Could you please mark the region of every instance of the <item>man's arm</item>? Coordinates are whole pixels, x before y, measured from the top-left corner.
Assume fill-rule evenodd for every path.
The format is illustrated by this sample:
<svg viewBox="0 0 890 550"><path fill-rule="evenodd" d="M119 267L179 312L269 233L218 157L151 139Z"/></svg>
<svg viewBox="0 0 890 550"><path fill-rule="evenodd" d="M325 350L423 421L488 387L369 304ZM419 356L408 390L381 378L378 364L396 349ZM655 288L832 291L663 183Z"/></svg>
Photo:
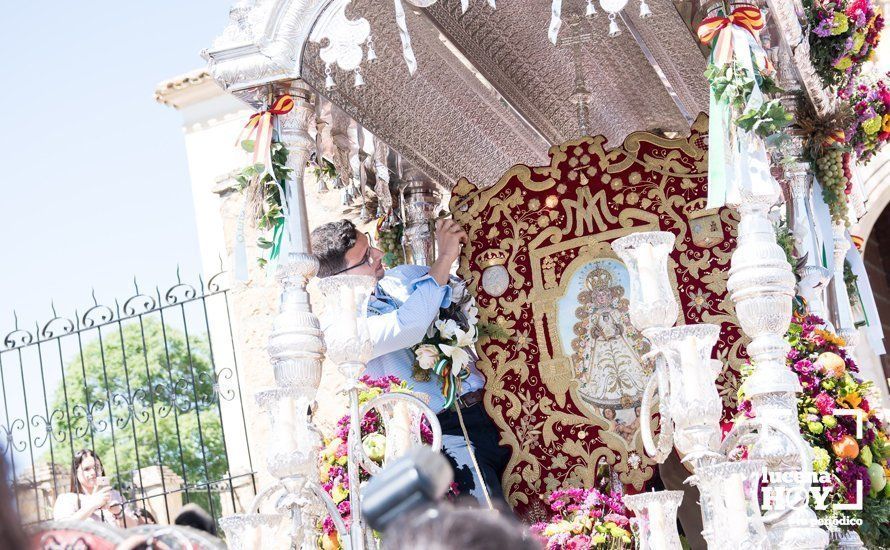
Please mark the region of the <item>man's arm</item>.
<svg viewBox="0 0 890 550"><path fill-rule="evenodd" d="M370 336L374 344L372 359L398 350L412 347L422 340L427 330L437 316L439 308L447 306L450 302L450 287L439 284L432 276L426 276L411 283L413 288L407 300L397 310L381 315L369 316L367 322Z"/></svg>
<svg viewBox="0 0 890 550"><path fill-rule="evenodd" d="M395 311L382 315L370 317L368 321L369 330L374 343L373 358L398 350L412 347L420 343L429 327L435 319L440 307L446 307L450 302L450 289L448 285L451 266L459 256L462 244L466 242L468 236L457 223L451 220L439 220L436 226L436 235L438 255L434 264L430 267L429 275L412 282L409 298Z"/></svg>
<svg viewBox="0 0 890 550"><path fill-rule="evenodd" d="M435 281L441 285L445 285L449 282L450 269L459 256L462 245L467 242L468 237L459 224L452 220L441 219L437 222L436 227L437 253L437 258L435 262L430 268L429 274Z"/></svg>

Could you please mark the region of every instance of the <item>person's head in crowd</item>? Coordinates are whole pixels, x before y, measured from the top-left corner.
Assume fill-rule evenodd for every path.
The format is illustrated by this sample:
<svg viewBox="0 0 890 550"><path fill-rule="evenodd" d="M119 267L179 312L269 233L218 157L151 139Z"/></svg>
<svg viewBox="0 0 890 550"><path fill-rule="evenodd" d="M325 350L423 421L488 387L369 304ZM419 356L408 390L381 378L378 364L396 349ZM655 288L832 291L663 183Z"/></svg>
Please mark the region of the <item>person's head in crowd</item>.
<svg viewBox="0 0 890 550"><path fill-rule="evenodd" d="M134 510L134 514L139 520L143 524L150 524L152 525L157 524L157 520L149 510L142 508L138 508Z"/></svg>
<svg viewBox="0 0 890 550"><path fill-rule="evenodd" d="M72 471L70 481L70 492L76 494L90 494L94 492L99 478L105 476L105 472L99 457L95 452L89 449L81 449L75 453L72 462Z"/></svg>
<svg viewBox="0 0 890 550"><path fill-rule="evenodd" d="M129 537L115 547L115 550L173 550L170 545L158 539L145 535L134 535Z"/></svg>
<svg viewBox="0 0 890 550"><path fill-rule="evenodd" d="M13 491L9 483L9 478L7 474L7 469L5 448L0 444L0 547L5 549L24 548L28 547L24 533L21 527L20 519L15 511Z"/></svg>
<svg viewBox="0 0 890 550"><path fill-rule="evenodd" d="M528 532L526 528L510 516L477 508L454 508L443 505L437 508L406 519L388 529L384 535L383 550L399 550L404 549L427 550L539 550L542 546Z"/></svg>
<svg viewBox="0 0 890 550"><path fill-rule="evenodd" d="M323 278L341 274L372 276L379 280L384 276L384 268L382 262L383 252L372 245L368 235L358 231L355 225L349 220L345 219L324 224L312 231L311 236L312 251L319 261L318 277Z"/></svg>
<svg viewBox="0 0 890 550"><path fill-rule="evenodd" d="M209 533L215 537L217 534L216 525L212 516L199 506L193 503L189 503L183 507L173 522L177 525L182 525L190 527Z"/></svg>

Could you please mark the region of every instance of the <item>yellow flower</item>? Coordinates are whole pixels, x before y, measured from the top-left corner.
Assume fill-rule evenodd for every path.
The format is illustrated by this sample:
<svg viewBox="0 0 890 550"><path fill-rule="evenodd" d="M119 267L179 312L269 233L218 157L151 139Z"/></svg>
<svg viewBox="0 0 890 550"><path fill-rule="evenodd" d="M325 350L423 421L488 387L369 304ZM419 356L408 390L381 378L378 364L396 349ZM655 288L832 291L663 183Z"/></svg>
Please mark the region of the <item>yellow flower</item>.
<svg viewBox="0 0 890 550"><path fill-rule="evenodd" d="M833 66L836 69L840 71L844 71L852 65L852 59L848 56L844 56L837 61Z"/></svg>
<svg viewBox="0 0 890 550"><path fill-rule="evenodd" d="M835 345L839 347L845 347L846 343L844 339L832 332L821 329L817 329L816 333L821 336L825 339L827 343Z"/></svg>
<svg viewBox="0 0 890 550"><path fill-rule="evenodd" d="M859 53L861 49L865 42L865 32L861 30L854 33L853 38L853 46L852 51L855 53Z"/></svg>
<svg viewBox="0 0 890 550"><path fill-rule="evenodd" d="M573 527L573 523L566 520L562 520L559 522L554 524L552 523L548 525L545 529L543 534L548 537L550 537L560 533L568 533L572 531Z"/></svg>
<svg viewBox="0 0 890 550"><path fill-rule="evenodd" d="M831 34L834 35L840 35L846 33L849 29L849 20L846 15L842 12L835 12L833 22L833 27Z"/></svg>
<svg viewBox="0 0 890 550"><path fill-rule="evenodd" d="M882 127L882 131L885 132L890 132L890 114L886 114L883 116Z"/></svg>
<svg viewBox="0 0 890 550"><path fill-rule="evenodd" d="M853 409L857 408L862 401L862 399L857 392L852 392L838 399L837 400L838 404L845 405L849 408Z"/></svg>
<svg viewBox="0 0 890 550"><path fill-rule="evenodd" d="M322 535L321 540L321 546L323 550L339 550L341 546L339 538L339 534L336 532L331 533Z"/></svg>
<svg viewBox="0 0 890 550"><path fill-rule="evenodd" d="M347 490L340 484L336 484L333 488L331 492L331 496L333 501L338 504L347 498L349 494Z"/></svg>
<svg viewBox="0 0 890 550"><path fill-rule="evenodd" d="M878 116L874 116L861 124L861 128L866 134L871 135L877 134L880 130L882 126L882 119Z"/></svg>
<svg viewBox="0 0 890 550"><path fill-rule="evenodd" d="M382 389L374 387L363 390L359 393L359 403L362 404L375 398L382 393Z"/></svg>

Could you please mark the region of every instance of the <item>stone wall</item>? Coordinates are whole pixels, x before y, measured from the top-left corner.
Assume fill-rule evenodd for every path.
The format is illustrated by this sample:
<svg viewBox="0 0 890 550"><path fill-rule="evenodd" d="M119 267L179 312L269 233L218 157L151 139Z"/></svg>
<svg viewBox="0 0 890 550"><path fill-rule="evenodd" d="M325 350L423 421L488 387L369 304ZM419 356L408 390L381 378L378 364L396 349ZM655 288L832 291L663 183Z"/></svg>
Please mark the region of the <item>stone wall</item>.
<svg viewBox="0 0 890 550"><path fill-rule="evenodd" d="M273 374L266 348L274 317L278 309L279 287L274 275L268 269L259 267L256 260L264 251L256 246L257 232L251 223L245 223L249 276L249 281L233 281L230 293L233 305L233 331L242 374L241 386L248 426L254 468L259 471L258 485L264 485L272 479L266 474L264 462L270 429L269 419L262 413L252 398L254 393L274 386ZM315 416L316 424L325 433L331 432L338 419L348 411L346 397L337 393L343 379L335 365L326 360L317 400L318 406ZM342 207L338 191L319 192L317 181L312 173L307 173L305 182L310 230L325 223L347 217L358 224L355 208ZM221 195L221 211L228 258L232 257L238 217L242 206L242 194L227 189ZM314 284L310 283L310 298L314 313L318 316L322 311L322 300ZM360 227L360 230L373 231L373 222Z"/></svg>

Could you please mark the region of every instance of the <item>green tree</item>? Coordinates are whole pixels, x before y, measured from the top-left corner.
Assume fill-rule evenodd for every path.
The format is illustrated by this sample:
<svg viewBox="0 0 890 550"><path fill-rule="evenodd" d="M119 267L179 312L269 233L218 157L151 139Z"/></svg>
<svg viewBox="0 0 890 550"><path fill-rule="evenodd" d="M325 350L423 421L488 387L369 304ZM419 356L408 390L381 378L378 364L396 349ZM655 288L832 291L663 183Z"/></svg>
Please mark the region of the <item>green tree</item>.
<svg viewBox="0 0 890 550"><path fill-rule="evenodd" d="M206 334L190 335L187 341L183 332L155 319L144 318L141 323L136 319L102 328L100 337L82 346L82 352L66 362L64 383L59 386L54 397L53 408L61 411L62 418L56 429L64 433L70 448L56 453L56 461L70 466L72 454L81 448L91 448L98 454L113 485L132 498L140 496L127 490L128 485L139 480L134 471L152 465L161 465L174 471L185 480L184 500L195 502L219 514L219 498L215 491L208 492L206 484L222 480L228 470L213 369Z"/></svg>

